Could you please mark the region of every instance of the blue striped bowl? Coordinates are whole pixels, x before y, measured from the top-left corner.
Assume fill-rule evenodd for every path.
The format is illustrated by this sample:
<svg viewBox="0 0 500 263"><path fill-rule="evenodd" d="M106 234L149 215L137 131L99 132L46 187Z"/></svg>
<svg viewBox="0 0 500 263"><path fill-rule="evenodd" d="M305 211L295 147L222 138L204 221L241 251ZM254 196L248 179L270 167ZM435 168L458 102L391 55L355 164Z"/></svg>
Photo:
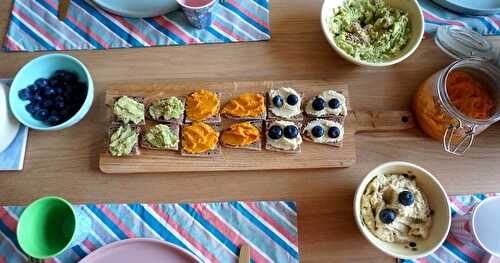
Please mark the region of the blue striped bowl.
<svg viewBox="0 0 500 263"><path fill-rule="evenodd" d="M89 72L85 66L77 59L71 56L63 54L49 54L35 58L22 67L16 75L10 88L9 97L9 103L12 112L19 122L30 128L45 131L51 131L60 130L71 126L79 122L87 113L92 105L94 94L94 90L93 81ZM87 94L84 102L78 112L68 120L58 125L54 125L34 119L32 115L26 110L26 106L30 102L21 100L18 95L19 91L34 83L39 78L48 78L57 70L65 70L73 72L77 74L80 81L87 83Z"/></svg>

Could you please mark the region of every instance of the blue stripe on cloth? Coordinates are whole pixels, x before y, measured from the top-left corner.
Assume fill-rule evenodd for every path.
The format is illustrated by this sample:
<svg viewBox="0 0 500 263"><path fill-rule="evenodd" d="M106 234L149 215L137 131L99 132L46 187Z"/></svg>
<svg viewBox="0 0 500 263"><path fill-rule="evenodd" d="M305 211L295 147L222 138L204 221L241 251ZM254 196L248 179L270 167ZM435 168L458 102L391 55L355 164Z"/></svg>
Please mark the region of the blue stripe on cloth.
<svg viewBox="0 0 500 263"><path fill-rule="evenodd" d="M5 224L1 219L0 221L0 231L9 239L12 244L14 244L19 251L22 251L21 248L20 248L17 240L16 233L12 232Z"/></svg>
<svg viewBox="0 0 500 263"><path fill-rule="evenodd" d="M86 252L82 250L79 246L75 246L71 248L77 255L81 258L85 257L87 254Z"/></svg>
<svg viewBox="0 0 500 263"><path fill-rule="evenodd" d="M268 0L251 0L254 2L266 9L268 9Z"/></svg>
<svg viewBox="0 0 500 263"><path fill-rule="evenodd" d="M73 23L68 20L70 19L65 19L64 22L67 26L71 28L73 31L81 36L92 45L97 48L101 48L99 49L105 48L99 42L81 29L76 25ZM53 15L56 16L59 13L46 2L42 0L34 0L42 6Z"/></svg>
<svg viewBox="0 0 500 263"><path fill-rule="evenodd" d="M296 213L298 212L298 210L296 206L295 202L289 201L284 201L285 204Z"/></svg>
<svg viewBox="0 0 500 263"><path fill-rule="evenodd" d="M271 218L279 225L285 229L289 235L293 236L296 238L297 231L296 224L293 223L295 222L289 222L287 218L281 213L284 213L276 209L276 205L272 203L265 202L258 202L254 204Z"/></svg>
<svg viewBox="0 0 500 263"><path fill-rule="evenodd" d="M467 262L474 262L474 260L462 252L457 248L451 244L446 240L443 244L443 246L447 248L449 250L454 254L463 260Z"/></svg>
<svg viewBox="0 0 500 263"><path fill-rule="evenodd" d="M236 202L230 204L233 206L242 214L254 224L262 231L289 253L290 255L296 259L298 259L298 252L287 244L287 243L278 236L271 230L256 218L240 204Z"/></svg>
<svg viewBox="0 0 500 263"><path fill-rule="evenodd" d="M223 244L236 255L240 254L239 253L239 248L230 240L222 233L194 209L189 205L187 204L180 204L179 206L185 210L191 217L199 223L213 235Z"/></svg>
<svg viewBox="0 0 500 263"><path fill-rule="evenodd" d="M145 47L142 43L136 39L129 33L117 25L112 21L86 2L87 1L81 0L73 0L73 2L82 8L90 15L94 17L98 20L122 39L128 43L134 46L139 47Z"/></svg>
<svg viewBox="0 0 500 263"><path fill-rule="evenodd" d="M231 42L232 40L220 33L211 26L212 27L207 28L206 30L212 34L213 35L225 42Z"/></svg>
<svg viewBox="0 0 500 263"><path fill-rule="evenodd" d="M33 31L26 25L21 21L18 19L16 15L12 15L11 17L11 21L17 25L20 29L31 37L48 50L55 50L55 48L50 44L40 37L37 33Z"/></svg>
<svg viewBox="0 0 500 263"><path fill-rule="evenodd" d="M144 222L146 224L152 228L155 232L161 236L161 238L169 242L171 242L178 246L183 248L191 252L189 248L180 240L176 237L167 229L152 215L140 204L128 204L132 211L134 211Z"/></svg>
<svg viewBox="0 0 500 263"><path fill-rule="evenodd" d="M87 208L95 214L109 229L121 239L127 239L128 237L113 221L100 210L97 206L93 204L89 204L88 206L87 204Z"/></svg>
<svg viewBox="0 0 500 263"><path fill-rule="evenodd" d="M230 10L235 13L239 16L244 20L252 25L261 31L269 35L270 34L270 30L257 22L253 19L249 17L233 5L226 1L223 4L224 6Z"/></svg>
<svg viewBox="0 0 500 263"><path fill-rule="evenodd" d="M186 42L170 31L167 28L163 27L159 24L152 18L145 18L144 20L159 31L166 36L171 39L177 44L186 44Z"/></svg>

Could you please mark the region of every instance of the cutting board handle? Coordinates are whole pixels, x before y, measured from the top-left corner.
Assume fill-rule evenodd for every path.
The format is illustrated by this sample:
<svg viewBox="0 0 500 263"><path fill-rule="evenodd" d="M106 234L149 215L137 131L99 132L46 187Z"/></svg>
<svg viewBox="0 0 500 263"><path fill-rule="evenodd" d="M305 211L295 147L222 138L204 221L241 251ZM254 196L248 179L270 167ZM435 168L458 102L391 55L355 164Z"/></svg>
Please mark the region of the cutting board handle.
<svg viewBox="0 0 500 263"><path fill-rule="evenodd" d="M350 120L354 123L355 129L355 133L368 132L373 132L394 131L410 129L415 127L414 117L411 112L407 111L351 111L348 116L350 116Z"/></svg>

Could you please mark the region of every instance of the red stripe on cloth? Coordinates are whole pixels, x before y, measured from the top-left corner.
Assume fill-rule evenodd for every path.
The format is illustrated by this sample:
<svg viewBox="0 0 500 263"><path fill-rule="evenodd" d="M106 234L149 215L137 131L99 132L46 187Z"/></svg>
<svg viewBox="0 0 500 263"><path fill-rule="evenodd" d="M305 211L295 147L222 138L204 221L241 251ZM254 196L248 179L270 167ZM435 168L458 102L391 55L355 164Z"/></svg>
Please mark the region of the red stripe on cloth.
<svg viewBox="0 0 500 263"><path fill-rule="evenodd" d="M138 29L133 25L129 23L126 19L120 16L112 14L106 14L113 18L124 27L150 46L152 46L156 45L156 42L155 42L144 34L143 33L143 32Z"/></svg>
<svg viewBox="0 0 500 263"><path fill-rule="evenodd" d="M57 263L59 262L54 259L46 259L42 262L47 263Z"/></svg>
<svg viewBox="0 0 500 263"><path fill-rule="evenodd" d="M83 245L90 251L92 251L96 250L96 246L89 240L87 239L83 241Z"/></svg>
<svg viewBox="0 0 500 263"><path fill-rule="evenodd" d="M243 13L254 20L256 22L267 28L269 28L269 24L265 21L264 21L257 17L253 14L248 11L248 10L241 6L239 4L232 0L225 0Z"/></svg>
<svg viewBox="0 0 500 263"><path fill-rule="evenodd" d="M468 213L471 209L471 207L469 206L465 206L458 198L451 196L453 197L449 197L450 202L458 209L462 212L462 214Z"/></svg>
<svg viewBox="0 0 500 263"><path fill-rule="evenodd" d="M240 246L247 243L245 240L241 238L240 234L234 231L229 227L208 209L205 206L205 204L192 204L191 206L200 214L202 215L204 219L211 223L214 226L222 233L223 233L225 237L232 241L236 246ZM249 246L254 248L250 251L252 259L256 262L269 262L260 252L256 250L252 243L249 244Z"/></svg>
<svg viewBox="0 0 500 263"><path fill-rule="evenodd" d="M434 21L444 23L451 25L454 25L463 27L466 24L461 22L456 21L443 19L435 16L425 10L422 10L423 14L425 19L432 21Z"/></svg>
<svg viewBox="0 0 500 263"><path fill-rule="evenodd" d="M289 234L287 230L259 208L252 202L247 202L249 203L244 203L249 207L250 207L252 211L256 213L257 215L263 219L275 229L283 236L289 240L293 244L297 245L297 239L291 235Z"/></svg>
<svg viewBox="0 0 500 263"><path fill-rule="evenodd" d="M64 45L61 43L56 39L49 34L46 30L41 27L26 14L19 9L16 5L14 5L12 10L14 14L16 14L25 21L28 25L34 29L41 35L46 39L52 43L58 49L64 49Z"/></svg>
<svg viewBox="0 0 500 263"><path fill-rule="evenodd" d="M5 46L11 50L16 51L22 50L22 47L21 47L11 39L9 35L6 35L5 42Z"/></svg>
<svg viewBox="0 0 500 263"><path fill-rule="evenodd" d="M100 209L114 224L126 234L129 238L133 238L137 236L136 235L111 211L104 205L103 204L99 204L95 206Z"/></svg>
<svg viewBox="0 0 500 263"><path fill-rule="evenodd" d="M6 259L2 256L0 256L0 263L7 263Z"/></svg>
<svg viewBox="0 0 500 263"><path fill-rule="evenodd" d="M90 36L105 48L111 48L111 45L98 35L91 31L90 28L82 24L75 18L67 13L66 18L76 25L79 29L83 31ZM55 0L44 0L55 9L57 10L58 6L54 1Z"/></svg>
<svg viewBox="0 0 500 263"><path fill-rule="evenodd" d="M176 24L171 22L164 17L162 16L156 16L158 17L153 17L153 18L156 22L170 31L175 34L186 42L186 43L191 44L199 43L198 41L187 34L180 29Z"/></svg>
<svg viewBox="0 0 500 263"><path fill-rule="evenodd" d="M154 211L162 218L185 239L194 247L203 254L206 258L210 260L210 262L220 262L214 255L203 246L194 238L181 226L172 218L162 210L158 204L150 204L149 207Z"/></svg>
<svg viewBox="0 0 500 263"><path fill-rule="evenodd" d="M16 233L17 227L17 220L10 215L9 213L4 207L0 207L0 220L14 233Z"/></svg>
<svg viewBox="0 0 500 263"><path fill-rule="evenodd" d="M213 24L215 26L221 30L225 33L229 35L235 39L239 41L243 41L243 39L238 35L234 32L233 32L225 27L220 23L216 21L214 21Z"/></svg>
<svg viewBox="0 0 500 263"><path fill-rule="evenodd" d="M447 241L458 249L465 254L476 261L477 262L481 262L482 258L481 256L477 254L473 251L468 248L463 244L457 240L451 235L449 235L447 239Z"/></svg>

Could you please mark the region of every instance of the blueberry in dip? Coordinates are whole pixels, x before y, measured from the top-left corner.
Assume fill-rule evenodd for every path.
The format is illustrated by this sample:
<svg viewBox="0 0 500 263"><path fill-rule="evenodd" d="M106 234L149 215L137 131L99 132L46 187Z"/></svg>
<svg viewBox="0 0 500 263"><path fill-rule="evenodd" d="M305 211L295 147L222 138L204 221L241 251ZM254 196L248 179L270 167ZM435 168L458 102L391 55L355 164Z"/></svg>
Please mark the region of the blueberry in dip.
<svg viewBox="0 0 500 263"><path fill-rule="evenodd" d="M365 224L372 234L383 241L398 243L418 243L418 240L427 238L432 224L432 213L426 197L416 183L415 177L411 177L403 174L379 174L367 186L361 200L361 215Z"/></svg>

